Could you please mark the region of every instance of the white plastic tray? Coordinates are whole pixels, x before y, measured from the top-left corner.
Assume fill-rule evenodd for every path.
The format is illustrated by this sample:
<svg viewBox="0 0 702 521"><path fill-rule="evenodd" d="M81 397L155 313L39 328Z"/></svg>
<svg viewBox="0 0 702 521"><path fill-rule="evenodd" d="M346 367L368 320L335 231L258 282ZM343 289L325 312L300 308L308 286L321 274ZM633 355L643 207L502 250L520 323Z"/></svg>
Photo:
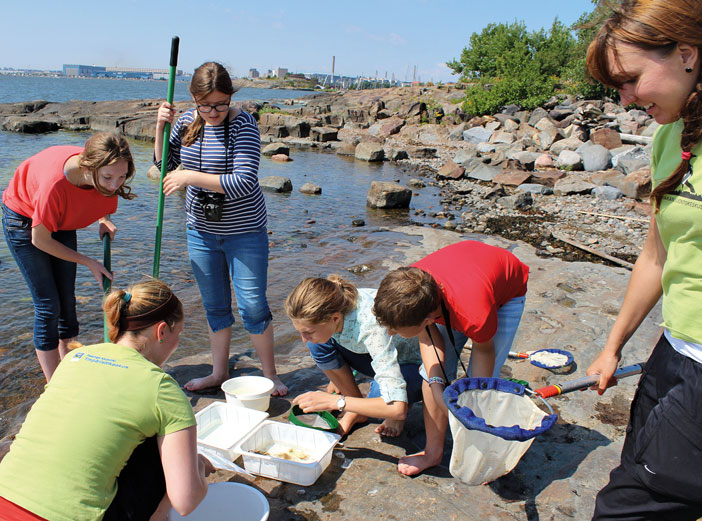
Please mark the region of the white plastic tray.
<svg viewBox="0 0 702 521"><path fill-rule="evenodd" d="M268 417L268 413L247 408L233 406L224 402L213 402L195 415L197 423L197 444L211 450L232 461L236 460L240 454L235 449L237 444L258 425Z"/></svg>
<svg viewBox="0 0 702 521"><path fill-rule="evenodd" d="M340 439L339 435L299 426L267 420L261 423L244 438L236 449L242 455L245 469L251 473L270 478L305 486L311 485L315 482L330 463L333 449ZM310 457L310 461L304 463L257 453L267 451L274 443L298 449Z"/></svg>

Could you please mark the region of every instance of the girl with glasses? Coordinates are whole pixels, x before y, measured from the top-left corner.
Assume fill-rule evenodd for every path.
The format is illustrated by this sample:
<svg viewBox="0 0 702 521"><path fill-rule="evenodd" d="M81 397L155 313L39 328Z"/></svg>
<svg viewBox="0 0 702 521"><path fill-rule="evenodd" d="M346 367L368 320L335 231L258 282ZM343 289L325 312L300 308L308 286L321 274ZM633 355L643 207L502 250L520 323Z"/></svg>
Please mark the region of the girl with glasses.
<svg viewBox="0 0 702 521"><path fill-rule="evenodd" d="M196 106L179 117L171 130L168 163L169 174L164 178L164 194L169 195L186 188L186 219L188 250L194 274L199 287L208 322L213 361L212 374L186 382L185 389L194 392L218 388L229 376L229 354L234 316L232 312L231 289L232 282L241 319L262 364L263 374L275 382L273 395L283 396L289 391L277 376L274 360L274 338L271 313L266 299L268 258L267 215L264 197L258 182L258 170L260 158L260 136L256 121L252 115L228 104L236 90L226 69L218 63L208 61L196 69L189 88ZM164 124L175 120L175 108L164 102L158 112L155 134L155 159L159 168L162 158ZM183 170L173 171L181 163Z"/></svg>

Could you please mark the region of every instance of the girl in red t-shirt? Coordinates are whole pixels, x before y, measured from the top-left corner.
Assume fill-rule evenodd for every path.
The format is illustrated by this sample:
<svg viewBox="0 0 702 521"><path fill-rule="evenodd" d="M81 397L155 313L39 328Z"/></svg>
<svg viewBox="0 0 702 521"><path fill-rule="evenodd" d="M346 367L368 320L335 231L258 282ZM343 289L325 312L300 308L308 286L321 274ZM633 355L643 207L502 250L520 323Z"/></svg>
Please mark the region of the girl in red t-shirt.
<svg viewBox="0 0 702 521"><path fill-rule="evenodd" d="M99 233L101 237L107 232L113 239L116 229L108 217L117 210L117 195L129 200L135 197L126 183L134 174L134 164L126 139L116 134L104 132L96 134L87 140L84 148L75 146L60 146L50 147L27 159L20 164L3 195L3 229L8 246L31 292L35 309L34 332L35 349L43 372L48 382L69 344L77 336L79 329L76 313L75 287L76 263L86 265L100 285L104 276L112 280L112 274L99 262L77 252L76 230L88 226L96 221L100 222Z"/></svg>

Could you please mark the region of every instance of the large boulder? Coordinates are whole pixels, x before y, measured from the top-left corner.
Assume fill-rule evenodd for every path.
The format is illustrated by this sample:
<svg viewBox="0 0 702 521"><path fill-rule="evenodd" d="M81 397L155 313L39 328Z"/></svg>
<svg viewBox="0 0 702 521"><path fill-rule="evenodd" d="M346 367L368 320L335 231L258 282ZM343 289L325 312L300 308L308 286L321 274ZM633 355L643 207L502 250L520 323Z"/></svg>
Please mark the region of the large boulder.
<svg viewBox="0 0 702 521"><path fill-rule="evenodd" d="M288 146L282 143L270 143L263 148L261 154L265 156L271 156L279 154L284 154L289 156L290 150Z"/></svg>
<svg viewBox="0 0 702 521"><path fill-rule="evenodd" d="M601 145L586 143L577 149L577 152L581 155L583 162L583 167L585 171L600 171L610 168L611 164L612 155L608 149Z"/></svg>
<svg viewBox="0 0 702 521"><path fill-rule="evenodd" d="M314 127L310 129L310 138L315 141L321 142L336 141L338 140L338 129L330 127Z"/></svg>
<svg viewBox="0 0 702 521"><path fill-rule="evenodd" d="M464 131L463 134L463 138L464 140L477 145L482 142L486 142L489 141L493 133L493 131L488 130L481 126L476 126Z"/></svg>
<svg viewBox="0 0 702 521"><path fill-rule="evenodd" d="M596 186L594 184L584 180L580 175L572 174L557 181L554 186L554 191L555 195L560 196L566 195L587 194L591 193Z"/></svg>
<svg viewBox="0 0 702 521"><path fill-rule="evenodd" d="M368 142L361 142L356 146L355 153L355 158L361 160L372 162L383 161L384 157L384 151L382 143Z"/></svg>
<svg viewBox="0 0 702 521"><path fill-rule="evenodd" d="M367 206L371 208L387 209L402 208L408 208L411 200L412 194L411 190L396 183L389 182L373 181L367 195Z"/></svg>
<svg viewBox="0 0 702 521"><path fill-rule="evenodd" d="M40 119L18 116L11 116L4 119L2 126L3 130L21 133L34 134L58 131L60 127L57 122Z"/></svg>
<svg viewBox="0 0 702 521"><path fill-rule="evenodd" d="M290 179L282 176L272 175L274 176L269 176L259 179L259 183L262 189L266 191L272 192L283 193L291 192L293 188L292 183Z"/></svg>

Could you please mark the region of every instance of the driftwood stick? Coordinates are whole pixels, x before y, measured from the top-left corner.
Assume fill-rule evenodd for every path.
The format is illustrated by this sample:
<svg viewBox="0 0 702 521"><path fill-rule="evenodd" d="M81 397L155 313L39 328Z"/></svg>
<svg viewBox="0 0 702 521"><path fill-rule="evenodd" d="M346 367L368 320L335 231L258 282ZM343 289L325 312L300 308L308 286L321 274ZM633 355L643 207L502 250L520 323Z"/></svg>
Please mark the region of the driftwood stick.
<svg viewBox="0 0 702 521"><path fill-rule="evenodd" d="M640 144L646 145L652 142L653 138L652 137L629 134L621 133L620 132L619 136L623 143L627 143Z"/></svg>
<svg viewBox="0 0 702 521"><path fill-rule="evenodd" d="M558 240L585 251L605 259L609 261L629 269L633 269L633 264L596 250L583 244L573 240L551 230L552 236Z"/></svg>
<svg viewBox="0 0 702 521"><path fill-rule="evenodd" d="M594 212L590 212L581 210L575 210L579 213L590 215L603 217L614 218L639 222L649 222L650 219L642 218L630 217L622 216L611 214L606 214Z"/></svg>

